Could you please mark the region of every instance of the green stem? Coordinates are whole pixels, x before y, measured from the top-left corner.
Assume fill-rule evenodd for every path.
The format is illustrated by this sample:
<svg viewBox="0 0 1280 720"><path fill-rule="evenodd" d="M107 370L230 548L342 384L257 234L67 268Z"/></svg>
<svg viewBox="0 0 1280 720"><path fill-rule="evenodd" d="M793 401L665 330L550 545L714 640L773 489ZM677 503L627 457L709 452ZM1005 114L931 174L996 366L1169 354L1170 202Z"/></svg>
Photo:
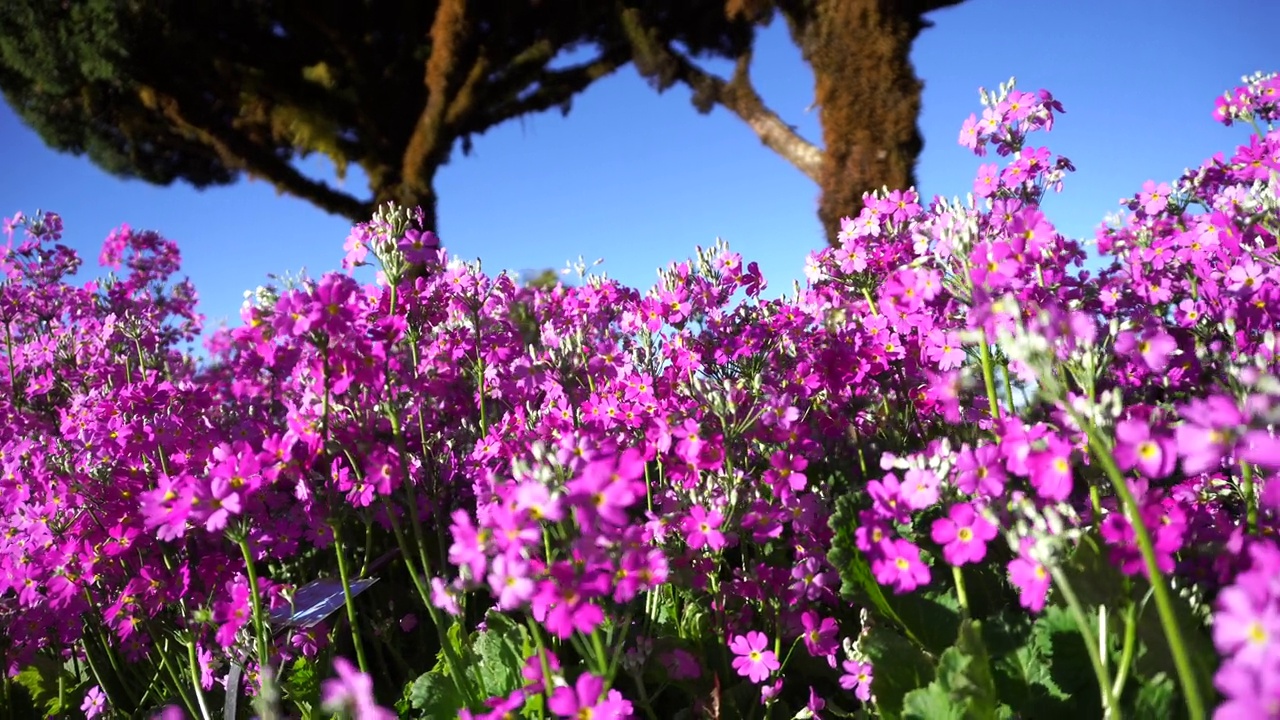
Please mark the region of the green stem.
<svg viewBox="0 0 1280 720"><path fill-rule="evenodd" d="M469 707L474 707L477 703L471 684L470 678L465 672L464 665L452 645L448 636L439 611L432 602L429 588L425 585L423 573L416 567L403 530L391 509L387 507L388 517L411 579L428 612L436 631L450 674L455 680Z"/></svg>
<svg viewBox="0 0 1280 720"><path fill-rule="evenodd" d="M21 410L23 398L18 392L16 384L16 377L13 353L13 343L10 320L6 320L5 324L6 336L6 356L8 364L11 392L14 399L14 404L17 409ZM8 693L8 683L6 676L5 686L5 692Z"/></svg>
<svg viewBox="0 0 1280 720"><path fill-rule="evenodd" d="M1110 720L1121 720L1120 710L1111 693L1112 683L1100 652L1098 637L1094 635L1089 626L1087 617L1083 607L1063 573L1055 567L1051 567L1050 571L1059 590L1067 603L1069 611L1076 623L1098 680L1104 716Z"/></svg>
<svg viewBox="0 0 1280 720"><path fill-rule="evenodd" d="M1129 519L1151 584L1162 629L1167 639L1185 699L1190 720L1203 720L1205 713L1204 703L1191 661L1179 627L1169 588L1159 568L1150 533L1141 517L1140 509L1130 488L1117 466L1108 444L1093 426L1072 409L1071 413L1077 424L1086 431L1091 450L1111 481Z"/></svg>
<svg viewBox="0 0 1280 720"><path fill-rule="evenodd" d="M1015 401L1011 377L1008 362L1003 362L1002 370L1006 399L1011 411L1015 406Z"/></svg>
<svg viewBox="0 0 1280 720"><path fill-rule="evenodd" d="M369 669L361 637L352 594L351 590L350 575L341 536L340 522L332 522L331 527L333 532L335 551L337 558L340 577L344 598L344 603L359 667L362 673L369 674Z"/></svg>
<svg viewBox="0 0 1280 720"><path fill-rule="evenodd" d="M971 616L970 608L962 570L959 566L952 565L952 570L959 604L962 612L962 616L967 619Z"/></svg>
<svg viewBox="0 0 1280 720"><path fill-rule="evenodd" d="M1242 472L1242 489L1246 510L1246 533L1256 535L1258 531L1258 510L1254 474L1251 464L1242 461L1240 464Z"/></svg>
<svg viewBox="0 0 1280 720"><path fill-rule="evenodd" d="M270 662L268 637L263 619L262 603L257 582L257 575L251 550L247 537L241 537L238 542L246 564L246 571L248 579L258 653L259 672L268 667Z"/></svg>
<svg viewBox="0 0 1280 720"><path fill-rule="evenodd" d="M990 407L990 413L993 420L1000 420L1000 410L994 375L994 371L991 350L984 331L982 331L979 344L981 364L984 382Z"/></svg>
<svg viewBox="0 0 1280 720"><path fill-rule="evenodd" d="M193 687L199 707L201 711L201 716L204 720L208 720L212 717L207 705L203 689L200 685L199 679L201 675L199 669L196 646L194 638L187 638L185 643L187 648L188 661L189 669L193 683Z"/></svg>
<svg viewBox="0 0 1280 720"><path fill-rule="evenodd" d="M1131 666L1136 648L1137 624L1137 602L1130 602L1125 610L1125 627L1122 652L1112 690L1112 697L1121 697L1128 672Z"/></svg>

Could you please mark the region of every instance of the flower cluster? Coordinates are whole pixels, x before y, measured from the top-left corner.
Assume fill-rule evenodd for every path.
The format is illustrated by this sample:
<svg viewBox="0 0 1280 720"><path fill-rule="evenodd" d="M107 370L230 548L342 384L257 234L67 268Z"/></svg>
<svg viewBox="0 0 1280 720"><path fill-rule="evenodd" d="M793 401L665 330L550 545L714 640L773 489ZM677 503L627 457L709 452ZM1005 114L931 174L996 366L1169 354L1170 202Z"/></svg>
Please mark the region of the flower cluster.
<svg viewBox="0 0 1280 720"><path fill-rule="evenodd" d="M289 701L372 718L398 710L494 719L529 713L613 719L697 707L711 715L825 717L857 704L898 715L913 691L944 693L981 642L1010 642L972 628L1018 628L1069 612L1090 651L1118 646L1115 658L1091 658L1106 708L1129 702L1125 682L1163 682L1132 663L1135 655L1168 652L1185 702L1204 705L1183 638L1169 635L1158 649L1135 630L1147 590L1163 624L1182 607L1217 644L1223 717L1276 715L1276 547L1267 537L1280 529L1280 385L1277 360L1280 133L1260 130L1230 158L1215 157L1172 183L1149 182L1094 239L1110 263L1096 276L1084 270L1085 246L1058 233L1039 205L1073 170L1071 162L1027 141L1064 111L1048 92L1022 93L1010 84L982 94L984 112L965 121L959 142L985 158L967 199L925 201L912 189L869 193L833 247L809 256L804 289L769 300L759 268L719 243L667 268L647 292L592 275L576 286L535 289L450 256L414 212L390 205L348 237L345 269L374 260L382 270L373 286L336 272L248 293L240 326L213 334L206 364L179 351L201 331L194 291L178 272L175 244L125 227L107 239L100 261L125 275L74 286L80 260L63 244L56 214L7 219L0 280L0 655L8 678L30 667L62 667L56 708L74 686L89 717L171 702L191 717L244 690L272 703L281 670ZM1218 104L1220 121L1272 122L1277 77L1256 76ZM310 581L332 575L340 621L306 615ZM914 657L928 686L897 688L892 669ZM336 673L304 701L301 688L330 660ZM928 605L952 635L912 624ZM1105 624L1115 603L1123 623Z"/></svg>

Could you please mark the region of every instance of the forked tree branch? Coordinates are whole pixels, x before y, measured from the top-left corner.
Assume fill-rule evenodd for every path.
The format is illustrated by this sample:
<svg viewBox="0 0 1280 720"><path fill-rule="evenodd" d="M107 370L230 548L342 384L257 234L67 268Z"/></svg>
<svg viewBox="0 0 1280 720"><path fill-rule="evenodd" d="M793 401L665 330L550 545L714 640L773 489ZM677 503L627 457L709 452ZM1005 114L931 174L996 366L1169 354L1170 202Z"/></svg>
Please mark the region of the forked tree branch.
<svg viewBox="0 0 1280 720"><path fill-rule="evenodd" d="M248 140L239 134L210 122L202 122L185 112L179 99L152 87L145 86L139 89L154 102L154 107L177 127L193 134L217 153L226 166L247 172L251 177L258 176L268 181L280 191L307 201L328 212L357 222L367 218L371 211L371 204L334 189L326 183L310 179L296 169L286 160L270 150Z"/></svg>
<svg viewBox="0 0 1280 720"><path fill-rule="evenodd" d="M750 50L736 58L734 74L729 81L704 70L661 38L653 28L646 24L640 9L619 7L622 25L637 61L637 68L661 91L675 82L681 82L693 89L695 106L702 112L708 112L714 104L724 107L746 122L766 146L776 152L815 182L820 182L823 151L800 135L775 112L766 105L753 86L749 76Z"/></svg>

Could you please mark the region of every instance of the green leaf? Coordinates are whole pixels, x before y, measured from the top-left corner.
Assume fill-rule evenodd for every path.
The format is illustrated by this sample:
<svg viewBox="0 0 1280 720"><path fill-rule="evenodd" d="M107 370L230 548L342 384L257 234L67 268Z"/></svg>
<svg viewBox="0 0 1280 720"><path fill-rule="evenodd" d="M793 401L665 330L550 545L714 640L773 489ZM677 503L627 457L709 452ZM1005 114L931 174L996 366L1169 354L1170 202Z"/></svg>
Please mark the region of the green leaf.
<svg viewBox="0 0 1280 720"><path fill-rule="evenodd" d="M45 709L50 716L59 715L63 710L58 699L58 678L63 669L56 663L48 658L38 655L32 659L30 664L19 673L15 679L18 684L26 689L35 705Z"/></svg>
<svg viewBox="0 0 1280 720"><path fill-rule="evenodd" d="M982 635L990 657L993 679L999 698L1025 717L1048 718L1078 718L1072 699L1058 687L1051 675L1048 645L1043 642L1044 635L1033 632L1033 621L1020 609L1011 608L985 622L982 627Z"/></svg>
<svg viewBox="0 0 1280 720"><path fill-rule="evenodd" d="M1163 676L1177 677L1168 639L1151 594L1151 585L1143 575L1125 577L1108 559L1105 545L1097 535L1092 533L1085 536L1064 569L1073 588L1083 604L1094 611L1099 606L1116 609L1110 614L1110 639L1119 644L1124 628L1122 609L1129 603L1139 603L1139 615L1136 623L1140 650L1133 668L1137 673L1149 677ZM1198 619L1186 599L1171 591L1176 630L1189 656L1201 697L1213 697L1215 693L1212 682L1216 669L1218 655L1204 622Z"/></svg>
<svg viewBox="0 0 1280 720"><path fill-rule="evenodd" d="M307 658L299 657L292 665L283 683L284 690L288 699L296 703L307 702L312 705L318 704L319 696L319 680L317 676L315 663Z"/></svg>
<svg viewBox="0 0 1280 720"><path fill-rule="evenodd" d="M1177 703L1178 689L1176 682L1169 675L1161 674L1153 678L1140 682L1135 697L1132 711L1125 714L1137 718L1158 718L1169 719L1185 716L1185 708L1179 708Z"/></svg>
<svg viewBox="0 0 1280 720"><path fill-rule="evenodd" d="M934 682L925 687L914 690L905 696L902 716L903 720L965 720L969 717L961 706L957 705L939 682Z"/></svg>
<svg viewBox="0 0 1280 720"><path fill-rule="evenodd" d="M1096 708L1100 691L1084 638L1068 610L1059 606L1047 606L1032 628L1032 635L1048 663L1052 682L1063 696L1076 700L1077 708ZM1091 630L1096 633L1096 622L1090 622ZM1091 621L1096 616L1089 615Z"/></svg>
<svg viewBox="0 0 1280 720"><path fill-rule="evenodd" d="M902 717L905 696L913 690L927 686L934 679L935 673L932 661L918 646L893 629L882 626L872 626L860 641L861 648L873 665L872 691L881 717L892 720Z"/></svg>
<svg viewBox="0 0 1280 720"><path fill-rule="evenodd" d="M968 619L962 623L957 645L943 654L938 669L939 678L944 684L953 700L967 708L966 718L995 719L999 701L986 648L981 636L981 624Z"/></svg>
<svg viewBox="0 0 1280 720"><path fill-rule="evenodd" d="M954 643L960 631L962 617L957 599L948 587L944 589L936 588L926 588L913 593L889 596L888 600L907 635L922 645L927 652L939 654Z"/></svg>
<svg viewBox="0 0 1280 720"><path fill-rule="evenodd" d="M463 708L465 703L453 680L442 673L433 670L418 677L411 685L407 693L410 706L421 713L421 717L434 718L457 717L459 711Z"/></svg>
<svg viewBox="0 0 1280 720"><path fill-rule="evenodd" d="M525 658L524 649L531 642L524 627L519 625L503 614L492 611L486 615L486 630L476 636L474 647L479 660L480 676L488 696L506 696L521 685L521 673Z"/></svg>

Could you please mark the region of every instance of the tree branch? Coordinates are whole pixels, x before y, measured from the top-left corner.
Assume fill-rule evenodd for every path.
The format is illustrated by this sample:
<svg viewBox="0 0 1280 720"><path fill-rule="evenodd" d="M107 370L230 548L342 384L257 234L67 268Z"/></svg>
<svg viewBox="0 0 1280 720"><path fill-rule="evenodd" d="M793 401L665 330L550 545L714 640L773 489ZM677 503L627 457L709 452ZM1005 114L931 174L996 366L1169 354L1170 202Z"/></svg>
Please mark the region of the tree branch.
<svg viewBox="0 0 1280 720"><path fill-rule="evenodd" d="M185 113L178 98L152 87L142 86L140 92L149 94L157 109L174 125L193 134L215 151L229 168L238 168L253 176L259 176L271 183L280 191L307 201L330 213L342 216L357 222L368 218L371 212L371 204L334 189L326 183L311 180L297 170L284 158L247 140L238 134L219 127L214 123L195 120Z"/></svg>
<svg viewBox="0 0 1280 720"><path fill-rule="evenodd" d="M657 31L646 24L639 9L619 7L623 28L635 56L637 68L661 91L675 82L681 82L693 89L693 102L700 112L707 112L715 105L721 105L745 121L767 147L775 151L815 182L820 182L823 151L802 137L765 104L752 85L749 76L750 50L736 58L734 75L729 82L702 69L659 37Z"/></svg>
<svg viewBox="0 0 1280 720"><path fill-rule="evenodd" d="M440 152L441 134L450 102L451 86L458 73L458 57L468 33L466 14L467 0L441 0L430 31L431 52L426 63L424 82L427 90L426 103L404 152L401 175L402 182L413 183L420 177L429 157Z"/></svg>
<svg viewBox="0 0 1280 720"><path fill-rule="evenodd" d="M553 71L544 71L531 78L524 87L537 87L534 91L520 98L503 103L493 103L493 110L486 110L484 116L465 126L465 133L479 134L494 126L514 118L564 105L595 81L610 74L628 62L628 54L621 48L603 53L591 61ZM489 108L489 100L484 103Z"/></svg>

